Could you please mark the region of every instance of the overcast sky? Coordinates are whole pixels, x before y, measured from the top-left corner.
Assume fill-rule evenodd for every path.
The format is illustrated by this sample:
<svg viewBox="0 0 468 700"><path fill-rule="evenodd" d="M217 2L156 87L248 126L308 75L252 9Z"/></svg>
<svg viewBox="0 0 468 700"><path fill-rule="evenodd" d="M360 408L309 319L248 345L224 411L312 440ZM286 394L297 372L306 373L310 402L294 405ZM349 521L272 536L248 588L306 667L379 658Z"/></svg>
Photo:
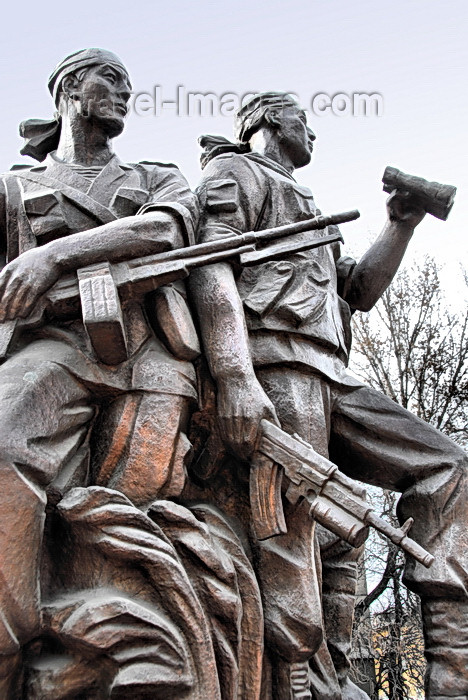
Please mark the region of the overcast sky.
<svg viewBox="0 0 468 700"><path fill-rule="evenodd" d="M310 113L309 121L318 136L313 164L296 173L298 180L312 189L323 212L329 213L358 207L362 215L360 221L342 227L348 248L358 254L364 250L367 235L377 235L384 221L384 196L380 182L385 166L391 164L407 172L459 187L455 208L446 224L427 216L410 246L408 261L428 251L448 266L443 281L453 300L460 289L455 280L458 261L468 262L467 140L468 82L468 43L466 37L468 6L467 0L395 0L391 3L372 0L267 0L217 0L175 0L163 3L138 0L83 0L79 3L8 1L3 8L0 77L3 106L0 115L0 153L3 170L22 160L17 125L23 118L52 116L53 105L46 88L47 77L57 62L72 51L94 45L114 50L129 68L135 92L152 94L156 85L162 100L173 101L180 85L186 93L243 94L254 91L283 90L295 92L310 111L312 97L317 94L377 93L382 96L383 112L380 116L318 115ZM162 108L158 117L150 109L145 116L130 114L125 132L116 142L116 151L123 160L171 161L177 163L194 187L199 177L197 137L204 132L232 136L232 116L188 116L183 104L179 117L173 107Z"/></svg>

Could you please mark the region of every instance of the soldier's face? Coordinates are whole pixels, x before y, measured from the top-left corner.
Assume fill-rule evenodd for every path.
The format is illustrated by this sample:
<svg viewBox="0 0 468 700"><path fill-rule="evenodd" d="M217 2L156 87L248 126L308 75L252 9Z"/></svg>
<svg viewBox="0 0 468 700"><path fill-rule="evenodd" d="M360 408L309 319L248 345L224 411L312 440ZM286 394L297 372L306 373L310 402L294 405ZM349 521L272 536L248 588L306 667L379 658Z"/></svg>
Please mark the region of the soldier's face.
<svg viewBox="0 0 468 700"><path fill-rule="evenodd" d="M125 73L110 65L97 65L89 68L82 80L77 93L80 105L79 110L82 116L98 124L111 137L116 136L122 132L128 109L128 103L131 93L131 88L128 77Z"/></svg>
<svg viewBox="0 0 468 700"><path fill-rule="evenodd" d="M310 163L313 146L316 137L313 131L307 125L307 118L305 112L299 108L290 106L283 108L281 116L281 124L279 132L279 138L283 149L287 154L295 168L300 168Z"/></svg>

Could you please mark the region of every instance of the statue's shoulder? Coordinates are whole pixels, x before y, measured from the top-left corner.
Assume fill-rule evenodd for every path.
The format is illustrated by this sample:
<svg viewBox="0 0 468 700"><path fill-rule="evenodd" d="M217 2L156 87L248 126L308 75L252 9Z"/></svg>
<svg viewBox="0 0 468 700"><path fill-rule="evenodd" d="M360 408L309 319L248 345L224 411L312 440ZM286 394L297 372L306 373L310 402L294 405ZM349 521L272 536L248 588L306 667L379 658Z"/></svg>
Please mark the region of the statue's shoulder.
<svg viewBox="0 0 468 700"><path fill-rule="evenodd" d="M245 154L233 152L229 152L227 153L223 153L216 156L210 161L212 163L223 164L229 167L244 167L249 166L249 160Z"/></svg>
<svg viewBox="0 0 468 700"><path fill-rule="evenodd" d="M136 165L141 166L148 170L152 170L162 168L171 168L179 170L178 166L171 162L166 162L154 161L145 160L139 161Z"/></svg>
<svg viewBox="0 0 468 700"><path fill-rule="evenodd" d="M185 177L178 166L175 163L144 160L137 163L128 164L139 172L146 182L149 188L159 187L165 184L174 183L184 187L188 185Z"/></svg>
<svg viewBox="0 0 468 700"><path fill-rule="evenodd" d="M2 197L8 196L13 202L22 198L22 192L37 188L37 186L27 180L23 180L21 185L19 181L21 178L28 177L29 173L40 174L44 172L46 166L35 164L13 164L9 170L0 174L0 193Z"/></svg>
<svg viewBox="0 0 468 700"><path fill-rule="evenodd" d="M220 154L211 159L204 169L202 179L206 180L215 177L230 177L239 180L251 176L255 168L255 164L242 154L229 152L231 153L226 153Z"/></svg>
<svg viewBox="0 0 468 700"><path fill-rule="evenodd" d="M180 168L176 164L169 162L164 162L144 160L137 163L128 163L129 166L138 169L136 170L144 171L149 174L180 173Z"/></svg>

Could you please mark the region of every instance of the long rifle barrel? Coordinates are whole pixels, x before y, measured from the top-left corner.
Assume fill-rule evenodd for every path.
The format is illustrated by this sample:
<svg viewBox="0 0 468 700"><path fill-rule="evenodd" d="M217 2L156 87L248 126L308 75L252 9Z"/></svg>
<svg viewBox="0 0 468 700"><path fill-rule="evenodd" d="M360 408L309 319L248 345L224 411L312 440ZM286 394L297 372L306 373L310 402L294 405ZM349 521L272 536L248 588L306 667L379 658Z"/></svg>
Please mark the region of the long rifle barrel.
<svg viewBox="0 0 468 700"><path fill-rule="evenodd" d="M119 293L125 298L139 298L148 292L177 280L187 277L192 269L222 261L238 260L241 265L251 265L273 260L341 240L341 234L337 231L328 236L295 240L290 238L297 234L324 228L354 220L361 214L356 210L328 216L319 216L299 222L259 231L251 231L241 234L234 233L213 241L113 264L101 263L89 266L62 278L46 293L31 316L26 319L18 319L0 324L0 360L6 356L19 328L39 326L47 317L68 318L80 315L80 305L84 323L99 358L107 364L118 364L126 359L126 347L125 332L120 305ZM281 244L261 246L257 251L257 244L280 238ZM100 338L101 325L107 334L107 340L104 344ZM106 309L103 319L95 317L96 310ZM106 294L106 304L102 305L100 301L102 294ZM112 327L115 331L113 342L109 340ZM103 345L107 347L103 352L97 348Z"/></svg>
<svg viewBox="0 0 468 700"><path fill-rule="evenodd" d="M230 235L216 240L170 251L128 261L128 267L138 267L144 264L151 264L155 262L165 262L184 259L188 258L187 251L191 256L206 255L242 246L290 236L309 231L323 229L328 226L337 225L355 220L360 217L360 213L357 209L345 212L326 216L321 215L302 221L262 230Z"/></svg>

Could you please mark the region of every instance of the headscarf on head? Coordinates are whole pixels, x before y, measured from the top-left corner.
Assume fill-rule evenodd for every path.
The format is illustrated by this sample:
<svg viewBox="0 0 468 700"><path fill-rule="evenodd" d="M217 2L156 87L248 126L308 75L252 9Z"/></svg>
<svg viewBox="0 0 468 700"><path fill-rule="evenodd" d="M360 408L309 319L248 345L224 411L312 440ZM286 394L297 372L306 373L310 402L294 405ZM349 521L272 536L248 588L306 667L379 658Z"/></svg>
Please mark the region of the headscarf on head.
<svg viewBox="0 0 468 700"><path fill-rule="evenodd" d="M279 109L287 107L298 107L297 102L288 93L278 92L264 92L253 96L243 104L236 114L235 121L235 135L238 142L243 143L248 143L253 134L258 130L262 123L267 112L272 109Z"/></svg>
<svg viewBox="0 0 468 700"><path fill-rule="evenodd" d="M223 137L211 135L204 135L199 138L199 143L204 149L200 157L202 170L215 156L225 153L231 153L244 154L250 152L249 140L261 125L268 109L278 109L289 106L298 107L297 103L288 93L276 92L257 93L244 103L236 113L235 120L235 128L236 144Z"/></svg>
<svg viewBox="0 0 468 700"><path fill-rule="evenodd" d="M113 53L107 50L96 48L91 48L78 51L68 56L58 64L50 76L48 82L48 88L56 104L59 91L63 78L80 69L102 64L111 65L117 68L128 76L128 72L119 58ZM49 153L56 149L59 144L61 124L58 114L51 120L31 119L21 122L19 129L21 136L27 141L19 153L33 157L41 163Z"/></svg>

